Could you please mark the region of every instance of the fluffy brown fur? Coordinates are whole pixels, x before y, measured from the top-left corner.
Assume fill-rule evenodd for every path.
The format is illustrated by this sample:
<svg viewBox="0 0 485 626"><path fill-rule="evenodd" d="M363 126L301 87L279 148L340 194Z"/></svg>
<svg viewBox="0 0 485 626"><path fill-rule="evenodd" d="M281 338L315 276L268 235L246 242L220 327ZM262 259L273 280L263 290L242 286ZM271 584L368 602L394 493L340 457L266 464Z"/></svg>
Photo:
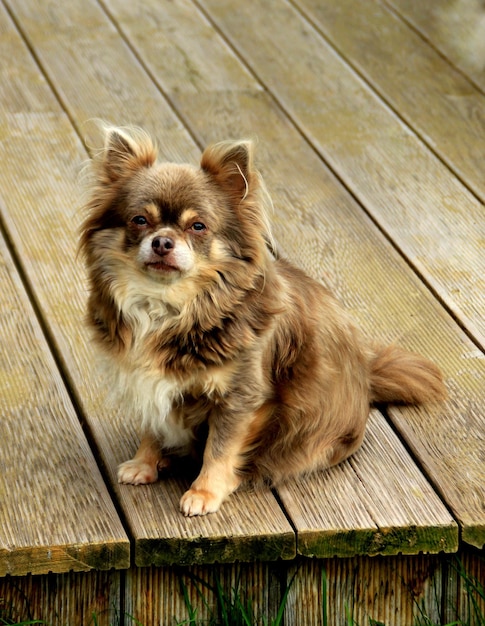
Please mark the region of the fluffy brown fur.
<svg viewBox="0 0 485 626"><path fill-rule="evenodd" d="M199 167L157 162L155 146L145 133L109 128L104 149L93 162L93 178L80 245L89 272L90 294L87 315L114 391L126 412L139 414L143 437L136 456L119 467L119 482L135 484L154 482L172 455L187 455L198 446L204 450L201 471L180 502L185 516L214 512L243 479L279 481L343 461L361 445L371 402L420 403L442 399L446 393L438 368L425 358L394 346L376 347L364 341L341 306L326 289L284 260L272 256L266 210L270 202L259 174L253 165L253 149L250 142L222 143L206 148Z"/></svg>

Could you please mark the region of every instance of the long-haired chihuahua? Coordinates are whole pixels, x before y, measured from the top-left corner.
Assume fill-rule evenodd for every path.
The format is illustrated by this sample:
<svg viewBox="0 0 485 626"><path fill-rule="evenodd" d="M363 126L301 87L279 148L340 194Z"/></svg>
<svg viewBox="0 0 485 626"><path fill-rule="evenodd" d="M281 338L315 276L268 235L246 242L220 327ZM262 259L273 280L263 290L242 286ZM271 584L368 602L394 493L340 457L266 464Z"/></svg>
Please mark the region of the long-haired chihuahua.
<svg viewBox="0 0 485 626"><path fill-rule="evenodd" d="M252 142L224 142L207 147L198 166L158 162L155 144L142 130L107 128L104 148L92 161L92 178L79 245L87 266L90 292L87 318L115 392L126 413L139 415L142 439L134 458L119 466L118 481L135 485L154 482L173 457L202 450L200 472L180 502L181 511L189 517L217 511L224 499L244 481L275 483L339 463L359 448L363 438L370 405L377 402L420 403L444 399L445 389L439 369L426 358L394 346L378 346L365 340L330 291L273 252L268 216L269 196L254 163Z"/></svg>

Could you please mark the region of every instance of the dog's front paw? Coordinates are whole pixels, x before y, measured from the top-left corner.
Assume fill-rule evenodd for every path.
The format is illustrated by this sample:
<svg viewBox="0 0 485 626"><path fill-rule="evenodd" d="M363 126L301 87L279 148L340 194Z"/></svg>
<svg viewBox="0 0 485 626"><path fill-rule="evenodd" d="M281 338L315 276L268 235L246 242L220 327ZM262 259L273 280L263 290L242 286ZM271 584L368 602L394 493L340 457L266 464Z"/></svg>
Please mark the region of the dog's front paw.
<svg viewBox="0 0 485 626"><path fill-rule="evenodd" d="M211 492L206 490L190 488L182 497L180 503L181 512L186 516L196 516L216 512L219 508L223 499Z"/></svg>
<svg viewBox="0 0 485 626"><path fill-rule="evenodd" d="M157 465L152 465L137 459L133 459L121 464L118 468L118 482L124 484L141 485L156 482L158 478L158 470Z"/></svg>

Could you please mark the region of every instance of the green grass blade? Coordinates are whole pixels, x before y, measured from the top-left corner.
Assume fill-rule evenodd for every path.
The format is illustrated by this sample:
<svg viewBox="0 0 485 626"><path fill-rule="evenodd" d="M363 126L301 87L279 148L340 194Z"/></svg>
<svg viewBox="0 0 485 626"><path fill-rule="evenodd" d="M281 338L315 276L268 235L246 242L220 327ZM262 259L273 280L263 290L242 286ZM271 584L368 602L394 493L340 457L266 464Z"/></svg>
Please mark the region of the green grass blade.
<svg viewBox="0 0 485 626"><path fill-rule="evenodd" d="M231 611L231 624L241 624L244 626L253 626L252 604L249 600L247 606L243 604L236 588L234 591L235 595L233 608L235 609L235 614Z"/></svg>
<svg viewBox="0 0 485 626"><path fill-rule="evenodd" d="M185 606L189 615L188 620L184 621L183 624L195 625L196 623L197 608L194 609L190 600L188 590L186 585L182 578L180 580L180 584L184 600Z"/></svg>
<svg viewBox="0 0 485 626"><path fill-rule="evenodd" d="M143 626L143 624L136 619L136 618L131 615L127 613L125 613L124 616L129 619L133 621L131 622L136 626Z"/></svg>
<svg viewBox="0 0 485 626"><path fill-rule="evenodd" d="M283 623L284 612L285 612L287 602L289 593L298 572L298 569L297 569L287 585L279 606L277 614L275 620L271 621L271 626L281 626Z"/></svg>
<svg viewBox="0 0 485 626"><path fill-rule="evenodd" d="M358 626L358 625L354 620L351 614L351 612L347 604L345 604L345 614L347 621L347 626Z"/></svg>
<svg viewBox="0 0 485 626"><path fill-rule="evenodd" d="M222 622L224 626L233 626L229 620L226 603L226 595L223 590L218 576L216 576L216 585L215 589L218 607L219 613L223 621Z"/></svg>

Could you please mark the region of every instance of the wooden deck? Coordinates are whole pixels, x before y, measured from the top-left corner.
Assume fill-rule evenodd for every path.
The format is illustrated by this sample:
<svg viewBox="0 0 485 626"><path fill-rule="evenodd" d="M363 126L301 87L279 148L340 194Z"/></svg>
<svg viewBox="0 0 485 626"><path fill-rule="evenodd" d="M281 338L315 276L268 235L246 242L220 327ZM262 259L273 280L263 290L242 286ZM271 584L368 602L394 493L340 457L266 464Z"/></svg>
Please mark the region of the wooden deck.
<svg viewBox="0 0 485 626"><path fill-rule="evenodd" d="M424 2L417 0L142 0L0 0L0 577L0 617L45 619L48 624L88 624L94 610L101 626L124 610L146 626L171 624L186 617L178 579L192 573L210 581L217 574L230 590L238 576L244 589L253 591L261 611L278 605L282 587L299 568L289 598L285 624L320 624L322 603L328 604L329 624L345 624L345 605L360 624L369 617L399 626L411 624L419 601L432 605L438 589L440 607L428 610L438 620L466 612L462 586L444 554L457 554L470 573L485 582L485 136L485 9L475 0ZM364 446L350 461L303 482L291 483L276 492L236 493L215 516L186 519L177 510L185 481L175 478L142 488L116 484L116 467L137 449L136 421L109 408L106 390L96 371L95 357L82 321L86 297L83 269L76 257L82 167L88 156L92 118L142 126L158 139L162 159L197 163L202 148L211 141L244 136L257 138L257 159L274 200L273 232L283 253L331 288L370 336L401 344L433 358L445 372L451 398L445 406L426 409L397 408L372 412ZM322 598L321 573L327 578L327 598Z"/></svg>

